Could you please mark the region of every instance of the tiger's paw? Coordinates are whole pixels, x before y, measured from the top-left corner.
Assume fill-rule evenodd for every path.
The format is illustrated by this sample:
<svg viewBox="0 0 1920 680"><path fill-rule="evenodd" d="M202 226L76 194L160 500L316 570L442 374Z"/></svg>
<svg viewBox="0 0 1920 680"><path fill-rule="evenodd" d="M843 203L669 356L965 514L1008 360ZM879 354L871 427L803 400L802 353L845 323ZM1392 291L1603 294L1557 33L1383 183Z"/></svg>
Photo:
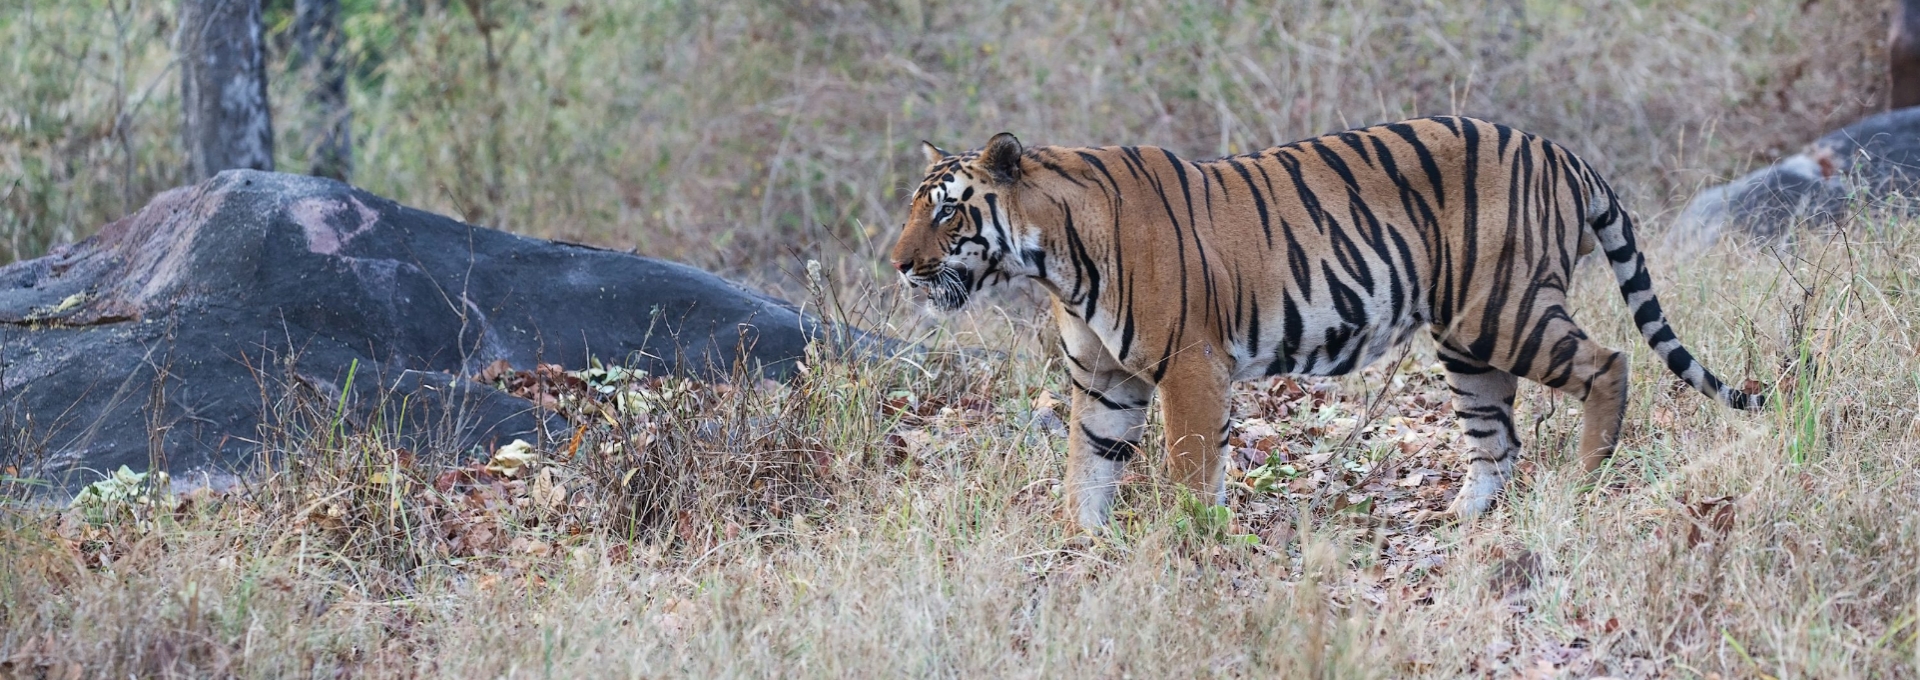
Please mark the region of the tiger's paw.
<svg viewBox="0 0 1920 680"><path fill-rule="evenodd" d="M1462 520L1471 520L1484 514L1491 508L1502 485L1498 478L1490 475L1478 476L1469 474L1465 480L1459 493L1448 507L1448 513Z"/></svg>
<svg viewBox="0 0 1920 680"><path fill-rule="evenodd" d="M1411 524L1416 527L1430 529L1450 525L1460 520L1451 510L1440 511L1428 509L1423 509L1412 514Z"/></svg>
<svg viewBox="0 0 1920 680"><path fill-rule="evenodd" d="M1493 502L1492 497L1469 497L1464 493L1450 504L1447 510L1448 514L1461 520L1469 520L1474 519L1484 514L1491 509Z"/></svg>

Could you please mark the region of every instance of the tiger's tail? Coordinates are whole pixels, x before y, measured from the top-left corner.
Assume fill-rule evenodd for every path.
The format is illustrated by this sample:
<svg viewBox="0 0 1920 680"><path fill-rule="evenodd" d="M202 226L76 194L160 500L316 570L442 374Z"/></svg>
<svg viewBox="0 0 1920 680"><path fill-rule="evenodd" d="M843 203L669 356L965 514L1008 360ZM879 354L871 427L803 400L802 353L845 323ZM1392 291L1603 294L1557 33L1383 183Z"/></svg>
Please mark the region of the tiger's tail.
<svg viewBox="0 0 1920 680"><path fill-rule="evenodd" d="M1590 210L1588 223L1608 260L1622 296L1631 312L1636 325L1649 345L1660 357L1671 372L1701 392L1734 409L1756 411L1764 407L1766 395L1752 394L1725 384L1690 354L1674 333L1653 290L1644 256L1637 247L1630 218L1609 186L1593 175L1596 190L1591 193L1590 205L1597 209L1604 200L1605 211Z"/></svg>

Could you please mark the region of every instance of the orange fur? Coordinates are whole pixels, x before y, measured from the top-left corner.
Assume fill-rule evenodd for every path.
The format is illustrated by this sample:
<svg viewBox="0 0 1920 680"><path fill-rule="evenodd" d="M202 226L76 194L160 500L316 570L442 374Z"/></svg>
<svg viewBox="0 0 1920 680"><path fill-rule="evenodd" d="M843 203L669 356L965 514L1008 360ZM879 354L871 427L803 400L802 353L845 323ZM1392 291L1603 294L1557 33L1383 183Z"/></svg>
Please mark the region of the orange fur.
<svg viewBox="0 0 1920 680"><path fill-rule="evenodd" d="M1103 524L1121 468L1137 447L1151 395L1161 395L1173 480L1209 498L1222 499L1230 382L1272 374L1340 374L1363 367L1424 329L1436 338L1474 453L1455 511L1468 517L1486 509L1510 473L1519 444L1511 420L1511 401L1518 376L1551 386L1587 402L1580 458L1590 471L1614 448L1626 402L1626 356L1589 339L1563 307L1576 260L1597 248L1603 251L1646 339L1672 370L1712 397L1735 407L1757 408L1761 399L1729 389L1693 360L1668 327L1653 294L1626 215L1605 182L1576 156L1543 138L1470 118L1433 118L1355 130L1228 158L1193 163L1154 147L1025 148L1004 132L978 151L953 156L926 143L929 166L893 255L895 267L939 309L957 309L985 286L1025 278L1049 290L1075 395L1068 467L1069 503L1082 524Z"/></svg>

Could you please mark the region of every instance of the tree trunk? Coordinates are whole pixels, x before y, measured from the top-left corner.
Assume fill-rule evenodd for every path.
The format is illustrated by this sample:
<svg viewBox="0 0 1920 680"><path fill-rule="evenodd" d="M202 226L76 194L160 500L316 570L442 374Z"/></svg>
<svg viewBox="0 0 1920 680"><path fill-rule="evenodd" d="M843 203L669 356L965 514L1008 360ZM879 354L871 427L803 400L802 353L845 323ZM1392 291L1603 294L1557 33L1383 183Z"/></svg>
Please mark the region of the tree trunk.
<svg viewBox="0 0 1920 680"><path fill-rule="evenodd" d="M1920 105L1920 0L1897 0L1891 23L1888 43L1889 65L1888 77L1889 109L1895 109Z"/></svg>
<svg viewBox="0 0 1920 680"><path fill-rule="evenodd" d="M190 172L197 182L223 170L237 168L273 170L273 136L268 102L260 0L181 0L176 45L181 66L183 125Z"/></svg>
<svg viewBox="0 0 1920 680"><path fill-rule="evenodd" d="M310 174L349 182L352 170L351 115L346 96L347 64L340 54L343 41L338 0L295 0L296 16L294 29L297 40L295 61L305 89L306 127L302 135L309 162Z"/></svg>

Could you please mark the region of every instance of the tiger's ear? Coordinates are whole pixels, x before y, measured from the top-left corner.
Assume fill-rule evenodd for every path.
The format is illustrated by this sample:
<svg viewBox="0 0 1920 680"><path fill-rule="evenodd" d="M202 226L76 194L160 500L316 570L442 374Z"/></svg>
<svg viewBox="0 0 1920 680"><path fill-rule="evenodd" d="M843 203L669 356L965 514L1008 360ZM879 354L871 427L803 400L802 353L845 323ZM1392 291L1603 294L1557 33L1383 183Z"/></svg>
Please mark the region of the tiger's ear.
<svg viewBox="0 0 1920 680"><path fill-rule="evenodd" d="M928 164L932 165L951 155L951 154L927 141L923 140L921 143L921 148Z"/></svg>
<svg viewBox="0 0 1920 680"><path fill-rule="evenodd" d="M1012 184L1020 179L1020 159L1024 148L1012 133L1002 132L992 137L980 154L978 165L1001 184Z"/></svg>

